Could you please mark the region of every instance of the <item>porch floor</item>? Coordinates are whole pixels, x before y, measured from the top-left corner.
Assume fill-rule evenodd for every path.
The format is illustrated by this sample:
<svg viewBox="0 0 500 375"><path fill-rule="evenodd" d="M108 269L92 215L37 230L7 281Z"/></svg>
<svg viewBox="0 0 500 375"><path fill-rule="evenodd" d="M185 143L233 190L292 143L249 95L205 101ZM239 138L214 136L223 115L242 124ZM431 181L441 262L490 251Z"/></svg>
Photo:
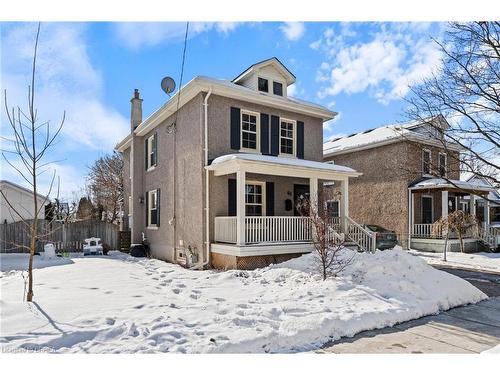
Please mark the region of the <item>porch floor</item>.
<svg viewBox="0 0 500 375"><path fill-rule="evenodd" d="M211 251L215 253L242 257L243 256L251 256L285 254L295 254L308 253L313 250L313 245L311 241L299 241L295 242L260 243L240 245L216 242L211 244Z"/></svg>

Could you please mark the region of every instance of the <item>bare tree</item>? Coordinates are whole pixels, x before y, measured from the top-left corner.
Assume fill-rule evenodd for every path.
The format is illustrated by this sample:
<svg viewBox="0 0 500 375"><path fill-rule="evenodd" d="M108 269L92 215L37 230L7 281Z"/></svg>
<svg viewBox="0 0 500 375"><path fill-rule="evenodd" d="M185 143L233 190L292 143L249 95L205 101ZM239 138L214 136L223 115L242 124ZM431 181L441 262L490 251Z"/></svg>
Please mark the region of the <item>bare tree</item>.
<svg viewBox="0 0 500 375"><path fill-rule="evenodd" d="M454 233L458 236L460 243L460 247L462 254L464 251L464 246L463 239L466 234L469 233L477 236L479 225L478 220L474 216L459 210L450 213L447 217L442 217L434 223L432 229L433 235L441 237L445 235L446 240L445 247L446 248L448 239L450 234Z"/></svg>
<svg viewBox="0 0 500 375"><path fill-rule="evenodd" d="M410 119L427 123L443 149L447 151L452 143L460 146L466 151L459 154L455 152L446 152L460 167L461 172L470 172L489 181L495 186L500 186L500 22L473 22L471 23L451 23L443 41L434 40L442 54L441 67L432 77L410 88L409 105L407 115ZM443 126L444 117L448 120L448 126ZM441 177L447 179L446 174ZM433 119L438 121L428 121Z"/></svg>
<svg viewBox="0 0 500 375"><path fill-rule="evenodd" d="M87 177L89 190L94 206L99 207L105 214L106 220L112 223L117 222L123 201L123 172L124 164L122 155L114 151L112 154L99 157L91 167Z"/></svg>
<svg viewBox="0 0 500 375"><path fill-rule="evenodd" d="M16 170L19 174L31 187L33 193L34 213L34 220L27 220L22 212L1 192L10 210L14 212L26 226L30 238L28 272L28 288L25 299L30 302L33 300L33 259L40 234L38 232L38 216L48 200L49 195L51 194L55 179L55 171L52 177L48 193L40 206L38 200L38 179L41 174L47 171L49 165L54 161L47 161L46 158L63 126L65 118L65 112L63 113L62 120L56 128L52 128L50 121L40 122L36 105L36 91L35 86L37 53L40 31L40 24L38 24L35 41L31 74L31 83L28 87L28 97L27 110L22 110L20 106L9 107L6 89L4 93L5 109L9 125L13 134L11 140L15 151L8 151L2 150L2 156L9 166ZM5 155L9 153L9 158Z"/></svg>
<svg viewBox="0 0 500 375"><path fill-rule="evenodd" d="M330 276L334 277L352 263L355 255L350 255L343 251L345 242L343 235L338 233L334 228L332 224L332 220L326 207L326 202L333 198L325 191L322 195L322 205L318 204L310 200L308 196L299 197L297 204L297 209L304 217L308 217L311 223L312 237L315 255L316 255L317 267L325 280Z"/></svg>

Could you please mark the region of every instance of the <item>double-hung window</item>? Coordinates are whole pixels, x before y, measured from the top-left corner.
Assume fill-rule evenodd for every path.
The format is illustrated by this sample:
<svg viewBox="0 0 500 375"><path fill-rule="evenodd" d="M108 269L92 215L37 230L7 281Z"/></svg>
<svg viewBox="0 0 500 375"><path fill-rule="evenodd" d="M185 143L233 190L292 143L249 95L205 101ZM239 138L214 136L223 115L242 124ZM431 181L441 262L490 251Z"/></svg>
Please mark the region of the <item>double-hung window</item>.
<svg viewBox="0 0 500 375"><path fill-rule="evenodd" d="M158 190L147 191L147 226L150 227L157 227L159 224L158 219L159 209L158 194Z"/></svg>
<svg viewBox="0 0 500 375"><path fill-rule="evenodd" d="M145 149L146 157L146 169L149 170L154 168L157 164L157 135L156 133L148 138L147 137L146 146L146 151Z"/></svg>
<svg viewBox="0 0 500 375"><path fill-rule="evenodd" d="M439 173L441 177L445 177L447 173L447 155L444 153L439 153Z"/></svg>
<svg viewBox="0 0 500 375"><path fill-rule="evenodd" d="M280 123L280 154L289 155L295 155L294 139L295 131L295 123L294 121L282 119Z"/></svg>
<svg viewBox="0 0 500 375"><path fill-rule="evenodd" d="M243 149L257 150L257 152L259 148L258 135L258 125L257 114L241 111L241 137L242 145L241 145Z"/></svg>
<svg viewBox="0 0 500 375"><path fill-rule="evenodd" d="M245 210L246 216L262 216L264 211L264 201L265 203L264 194L264 183L258 182L249 182L246 184L245 195Z"/></svg>
<svg viewBox="0 0 500 375"><path fill-rule="evenodd" d="M424 175L428 175L431 174L431 151L426 149L425 148L422 152L422 171Z"/></svg>

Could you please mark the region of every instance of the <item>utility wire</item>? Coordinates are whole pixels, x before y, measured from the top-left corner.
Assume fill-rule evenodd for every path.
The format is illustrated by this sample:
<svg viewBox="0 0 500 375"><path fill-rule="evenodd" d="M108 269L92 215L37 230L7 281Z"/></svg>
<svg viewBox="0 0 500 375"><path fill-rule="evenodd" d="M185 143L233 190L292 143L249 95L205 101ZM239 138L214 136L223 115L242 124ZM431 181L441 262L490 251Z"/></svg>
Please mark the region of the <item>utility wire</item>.
<svg viewBox="0 0 500 375"><path fill-rule="evenodd" d="M177 161L176 148L176 131L178 115L180 104L180 100L182 88L184 69L186 54L188 33L189 29L189 22L187 22L184 40L184 44L182 58L180 77L179 84L179 89L177 97L177 102L175 116L175 120L173 126L173 175L173 216L173 237L174 259L176 259L176 252L175 250L177 246L176 227L176 180L177 170L176 165Z"/></svg>

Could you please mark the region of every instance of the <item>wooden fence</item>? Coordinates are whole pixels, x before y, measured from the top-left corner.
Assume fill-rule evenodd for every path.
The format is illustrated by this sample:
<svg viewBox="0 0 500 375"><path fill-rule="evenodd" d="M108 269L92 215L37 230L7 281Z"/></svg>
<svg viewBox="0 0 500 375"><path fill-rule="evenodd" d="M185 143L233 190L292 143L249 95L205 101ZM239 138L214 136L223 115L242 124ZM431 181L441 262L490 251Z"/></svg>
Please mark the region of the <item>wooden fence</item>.
<svg viewBox="0 0 500 375"><path fill-rule="evenodd" d="M46 243L53 243L58 251L64 250L71 251L82 251L85 238L96 237L101 238L102 242L108 245L113 249L120 249L119 227L115 224L94 220L89 220L73 222L65 224L58 222L50 222L46 220L38 220L38 231L39 239L37 243L37 251L43 251L43 248ZM0 225L0 252L29 252L30 240L29 228L22 222L16 222L12 223L5 223Z"/></svg>

